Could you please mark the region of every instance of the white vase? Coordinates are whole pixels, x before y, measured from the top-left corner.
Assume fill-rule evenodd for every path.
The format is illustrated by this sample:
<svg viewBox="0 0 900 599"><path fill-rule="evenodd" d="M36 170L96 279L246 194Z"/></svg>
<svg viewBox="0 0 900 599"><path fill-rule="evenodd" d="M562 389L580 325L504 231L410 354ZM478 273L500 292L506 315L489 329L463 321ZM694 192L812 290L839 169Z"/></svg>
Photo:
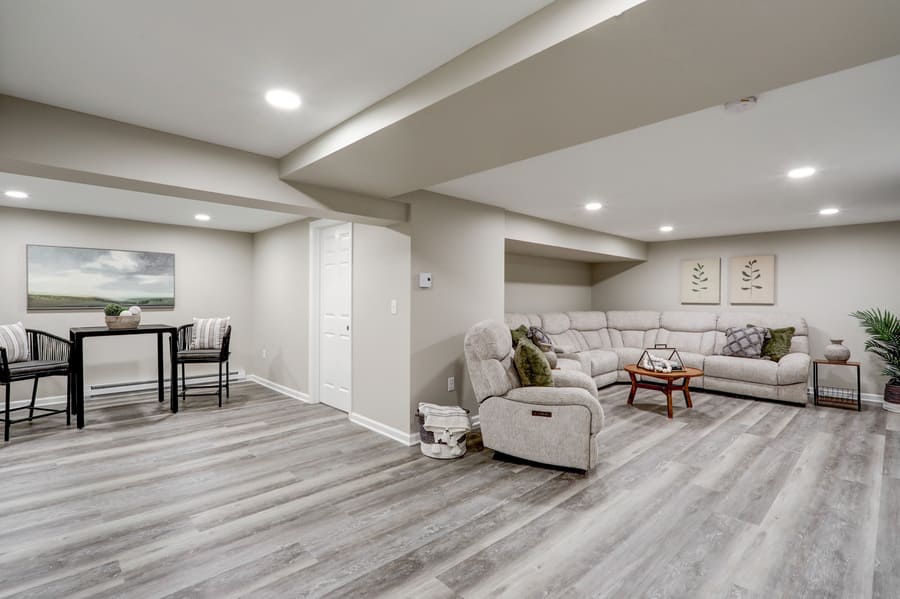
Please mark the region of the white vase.
<svg viewBox="0 0 900 599"><path fill-rule="evenodd" d="M843 345L843 339L831 339L829 345L826 346L824 352L825 357L828 361L835 362L847 362L849 359L851 354L850 349Z"/></svg>

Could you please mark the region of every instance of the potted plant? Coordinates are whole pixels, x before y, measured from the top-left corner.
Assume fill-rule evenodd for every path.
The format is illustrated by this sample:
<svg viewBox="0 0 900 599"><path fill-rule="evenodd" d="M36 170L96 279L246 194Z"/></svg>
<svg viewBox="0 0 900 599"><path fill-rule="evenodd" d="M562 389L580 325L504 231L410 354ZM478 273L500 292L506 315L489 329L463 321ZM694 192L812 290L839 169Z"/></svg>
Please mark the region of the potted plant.
<svg viewBox="0 0 900 599"><path fill-rule="evenodd" d="M139 326L141 318L141 312L139 308L125 309L122 305L111 303L106 305L104 309L106 325L111 329L133 329Z"/></svg>
<svg viewBox="0 0 900 599"><path fill-rule="evenodd" d="M851 316L857 318L870 337L865 344L865 350L874 354L884 362L884 368L881 374L889 378L885 388L883 408L890 411L900 412L900 318L889 312L876 308L867 310L862 310L852 313Z"/></svg>

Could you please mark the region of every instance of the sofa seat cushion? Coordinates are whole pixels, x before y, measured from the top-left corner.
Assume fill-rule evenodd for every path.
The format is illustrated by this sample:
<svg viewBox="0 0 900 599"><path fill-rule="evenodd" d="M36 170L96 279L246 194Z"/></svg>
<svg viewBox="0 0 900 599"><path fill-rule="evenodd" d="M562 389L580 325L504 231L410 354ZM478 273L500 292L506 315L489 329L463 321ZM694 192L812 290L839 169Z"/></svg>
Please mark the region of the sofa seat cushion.
<svg viewBox="0 0 900 599"><path fill-rule="evenodd" d="M640 348L624 347L626 348L613 348L612 351L618 356L618 361L617 370L624 370L625 365L632 364L636 364L644 350Z"/></svg>
<svg viewBox="0 0 900 599"><path fill-rule="evenodd" d="M591 377L614 372L618 369L618 356L613 350L593 349L586 352L590 358Z"/></svg>
<svg viewBox="0 0 900 599"><path fill-rule="evenodd" d="M560 370L572 370L581 371L583 370L581 362L579 360L571 358L566 358L558 357L557 360L557 364L556 368Z"/></svg>
<svg viewBox="0 0 900 599"><path fill-rule="evenodd" d="M703 354L686 351L679 351L678 354L682 359L684 366L704 370L705 362L708 356Z"/></svg>
<svg viewBox="0 0 900 599"><path fill-rule="evenodd" d="M220 357L222 352L221 349L195 349L191 350L182 350L177 353L177 359L180 361L196 361L200 362L209 361L217 361Z"/></svg>
<svg viewBox="0 0 900 599"><path fill-rule="evenodd" d="M706 377L710 377L772 385L778 385L778 364L772 361L759 359L725 356L709 356L705 359L704 373Z"/></svg>

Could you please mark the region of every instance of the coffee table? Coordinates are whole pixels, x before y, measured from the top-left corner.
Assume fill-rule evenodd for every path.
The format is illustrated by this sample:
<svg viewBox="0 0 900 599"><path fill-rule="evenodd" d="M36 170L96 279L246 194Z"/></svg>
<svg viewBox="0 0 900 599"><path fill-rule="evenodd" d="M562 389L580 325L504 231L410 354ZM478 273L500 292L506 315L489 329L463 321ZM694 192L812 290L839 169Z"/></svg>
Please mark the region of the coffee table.
<svg viewBox="0 0 900 599"><path fill-rule="evenodd" d="M690 379L704 374L702 370L695 368L687 368L682 371L674 371L670 373L664 373L652 371L641 368L635 364L625 365L625 370L630 374L631 388L627 403L632 406L637 389L654 389L662 391L666 395L668 419L673 418L672 390L682 390L687 408L692 408L692 403L689 388ZM663 383L649 383L638 380L638 376L660 379ZM683 379L680 384L675 384L679 379Z"/></svg>

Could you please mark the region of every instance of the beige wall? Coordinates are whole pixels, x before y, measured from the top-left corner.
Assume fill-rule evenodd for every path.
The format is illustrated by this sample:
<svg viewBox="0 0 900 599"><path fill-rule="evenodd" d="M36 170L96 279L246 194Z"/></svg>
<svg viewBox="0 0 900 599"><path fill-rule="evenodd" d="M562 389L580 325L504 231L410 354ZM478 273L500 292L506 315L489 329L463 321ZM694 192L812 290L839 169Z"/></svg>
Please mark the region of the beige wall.
<svg viewBox="0 0 900 599"><path fill-rule="evenodd" d="M592 281L592 266L587 263L507 253L505 257L505 312L543 312L591 309Z"/></svg>
<svg viewBox="0 0 900 599"><path fill-rule="evenodd" d="M253 261L252 296L253 308L252 373L264 378L304 393L309 393L308 361L309 353L309 221L301 221L253 234Z"/></svg>
<svg viewBox="0 0 900 599"><path fill-rule="evenodd" d="M500 209L428 192L417 192L398 198L411 203L412 275L414 279L412 292L411 391L410 418L421 401L452 405L462 405L477 414L477 409L470 383L465 375L463 355L463 339L468 328L482 319L502 319L504 311L504 212ZM432 272L434 280L432 289L419 289L415 280L418 272ZM455 376L456 388L454 392L447 392L447 379Z"/></svg>
<svg viewBox="0 0 900 599"><path fill-rule="evenodd" d="M0 322L7 323L21 320L26 327L40 329L68 338L68 328L76 326L99 326L103 324L103 311L79 312L26 312L26 244L61 245L175 253L176 265L176 307L174 311L143 311L143 324L162 323L176 325L190 323L193 316L231 316L233 328L231 368L247 368L250 361L251 299L247 281L251 279L253 246L250 234L229 232L28 210L0 208L0 269L4 274L4 285L0 297ZM86 384L96 384L156 379L156 346L153 337L138 336L118 339L93 339L85 342ZM42 382L41 397L64 393L64 380ZM18 383L14 388L16 399L27 396L29 383ZM204 367L196 366L192 372L201 372Z"/></svg>
<svg viewBox="0 0 900 599"><path fill-rule="evenodd" d="M410 263L411 241L408 234L384 227L361 224L353 224L353 347L352 412L406 433L410 432L409 402L410 392L410 296L411 286ZM397 301L397 314L391 314L391 300Z"/></svg>
<svg viewBox="0 0 900 599"><path fill-rule="evenodd" d="M863 392L877 394L883 393L884 378L878 375L880 367L864 349L865 334L848 313L862 308L881 307L900 314L900 278L896 274L896 262L900 254L900 222L668 242L650 244L648 262L609 276L610 265L595 266L595 279L605 278L594 284L592 300L594 309L713 310L783 311L805 316L810 327L811 354L822 357L824 348L830 338L843 338L853 354L851 359L863 362ZM728 257L772 253L776 256L776 302L774 306L729 306L727 294ZM722 257L722 304L718 306L681 306L679 302L679 265L683 258ZM848 370L841 368L828 377L827 382L843 385L852 385Z"/></svg>

